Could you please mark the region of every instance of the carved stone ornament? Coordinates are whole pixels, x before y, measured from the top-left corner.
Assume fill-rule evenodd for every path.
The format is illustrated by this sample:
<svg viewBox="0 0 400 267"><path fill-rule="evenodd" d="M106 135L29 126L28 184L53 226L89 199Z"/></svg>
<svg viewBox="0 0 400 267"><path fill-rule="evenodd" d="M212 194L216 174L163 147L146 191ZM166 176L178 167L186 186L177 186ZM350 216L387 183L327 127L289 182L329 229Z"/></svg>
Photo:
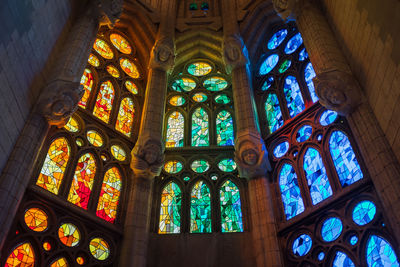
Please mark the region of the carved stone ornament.
<svg viewBox="0 0 400 267"><path fill-rule="evenodd" d="M158 39L152 49L149 67L155 69L160 69L166 71L171 71L175 63L175 45L173 39L169 37L163 37L159 39Z"/></svg>
<svg viewBox="0 0 400 267"><path fill-rule="evenodd" d="M147 138L144 142L138 141L131 153L132 157L131 163L130 165L132 169L136 176L145 177L153 177L159 175L161 171L163 165L164 159L163 147L161 142L153 139Z"/></svg>
<svg viewBox="0 0 400 267"><path fill-rule="evenodd" d="M79 82L68 82L64 81L56 80L47 85L40 96L38 104L39 109L41 113L46 119L50 125L54 125L60 128L64 126L68 121L70 117L76 110L79 102L84 92L83 87Z"/></svg>
<svg viewBox="0 0 400 267"><path fill-rule="evenodd" d="M351 113L361 102L362 97L362 93L358 83L351 74L344 72L335 70L318 74L313 80L316 89L316 93L319 98L321 104L328 109L334 110L340 114L345 116Z"/></svg>
<svg viewBox="0 0 400 267"><path fill-rule="evenodd" d="M299 1L300 0L272 0L274 7L278 14L283 20L290 19L294 19L295 15L295 10L296 6Z"/></svg>
<svg viewBox="0 0 400 267"><path fill-rule="evenodd" d="M225 37L225 39L223 45L224 56L224 60L226 67L227 73L231 73L234 68L241 67L246 66L246 65L248 61L248 53L243 41L239 36L235 35L230 35L232 36Z"/></svg>
<svg viewBox="0 0 400 267"><path fill-rule="evenodd" d="M123 0L95 0L97 1L98 13L99 18L100 26L106 25L110 28L112 28L114 24L118 21L123 10Z"/></svg>

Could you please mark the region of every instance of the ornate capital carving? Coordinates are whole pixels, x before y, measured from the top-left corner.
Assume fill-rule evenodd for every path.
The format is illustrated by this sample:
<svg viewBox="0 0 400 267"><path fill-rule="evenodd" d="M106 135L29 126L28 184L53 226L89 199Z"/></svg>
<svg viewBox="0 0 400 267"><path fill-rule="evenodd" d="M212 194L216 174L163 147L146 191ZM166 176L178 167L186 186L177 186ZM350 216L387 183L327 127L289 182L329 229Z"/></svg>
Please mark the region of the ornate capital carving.
<svg viewBox="0 0 400 267"><path fill-rule="evenodd" d="M238 67L245 67L248 61L248 53L243 41L238 35L231 35L229 36L224 38L223 49L224 56L224 60L226 67L227 72L231 74L232 70Z"/></svg>
<svg viewBox="0 0 400 267"><path fill-rule="evenodd" d="M96 0L97 5L98 9L98 14L97 14L99 18L100 26L105 25L106 25L111 28L118 21L121 14L123 10L123 0Z"/></svg>
<svg viewBox="0 0 400 267"><path fill-rule="evenodd" d="M274 7L278 14L283 20L290 19L294 18L295 16L295 11L294 13L297 3L300 1L298 0L272 0Z"/></svg>
<svg viewBox="0 0 400 267"><path fill-rule="evenodd" d="M361 102L362 98L362 93L358 83L351 74L341 71L336 70L334 71L324 72L319 74L313 79L315 86L317 95L321 104L328 109L336 111L342 115L347 115L351 113Z"/></svg>
<svg viewBox="0 0 400 267"><path fill-rule="evenodd" d="M161 142L150 138L144 138L144 141L139 140L132 151L132 158L130 166L136 176L141 177L150 177L152 178L160 174L163 165L164 159L164 152L163 146Z"/></svg>
<svg viewBox="0 0 400 267"><path fill-rule="evenodd" d="M173 68L175 61L175 46L173 38L169 37L163 37L158 39L152 49L149 67L155 69L160 69L165 71L169 71Z"/></svg>

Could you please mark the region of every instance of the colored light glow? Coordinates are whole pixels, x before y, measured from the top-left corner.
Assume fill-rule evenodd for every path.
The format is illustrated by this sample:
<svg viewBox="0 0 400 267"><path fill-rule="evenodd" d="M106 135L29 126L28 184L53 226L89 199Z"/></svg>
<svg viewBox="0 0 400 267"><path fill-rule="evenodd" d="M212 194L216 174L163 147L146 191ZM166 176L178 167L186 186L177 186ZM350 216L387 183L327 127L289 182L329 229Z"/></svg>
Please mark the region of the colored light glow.
<svg viewBox="0 0 400 267"><path fill-rule="evenodd" d="M106 81L101 84L100 88L95 105L93 112L93 116L94 115L98 118L106 123L110 122L109 121L112 108L112 106L114 99L114 88L111 82L112 81Z"/></svg>
<svg viewBox="0 0 400 267"><path fill-rule="evenodd" d="M203 181L199 181L193 186L191 194L191 199L190 218L191 216L190 225L190 233L211 233L211 198L210 191L207 185Z"/></svg>
<svg viewBox="0 0 400 267"><path fill-rule="evenodd" d="M65 223L60 226L60 227L58 231L58 236L61 242L65 245L69 247L73 247L78 245L80 241L80 233L77 227L74 225L70 223Z"/></svg>
<svg viewBox="0 0 400 267"><path fill-rule="evenodd" d="M135 95L138 94L139 91L137 85L133 82L129 80L128 79L125 83L125 86L128 91Z"/></svg>
<svg viewBox="0 0 400 267"><path fill-rule="evenodd" d="M179 172L183 169L183 165L180 161L176 160L170 160L172 161L167 161L164 165L164 170L168 173L174 174Z"/></svg>
<svg viewBox="0 0 400 267"><path fill-rule="evenodd" d="M286 70L290 68L291 64L291 60L286 59L280 66L278 70L280 72L278 73L282 73L286 72Z"/></svg>
<svg viewBox="0 0 400 267"><path fill-rule="evenodd" d="M114 33L112 34L110 34L110 40L113 45L121 52L125 54L131 54L132 50L132 48L128 41L125 38L118 34Z"/></svg>
<svg viewBox="0 0 400 267"><path fill-rule="evenodd" d="M292 118L296 116L300 113L305 109L305 105L304 102L297 79L293 76L287 76L285 80L284 89L284 93L289 111L290 115Z"/></svg>
<svg viewBox="0 0 400 267"><path fill-rule="evenodd" d="M174 111L169 115L168 119L166 137L166 147L183 147L184 143L184 118L182 114L180 112Z"/></svg>
<svg viewBox="0 0 400 267"><path fill-rule="evenodd" d="M117 211L122 185L121 177L120 173L116 167L112 167L105 173L101 190L98 204L97 208L96 215L105 220L111 223L115 221L117 215Z"/></svg>
<svg viewBox="0 0 400 267"><path fill-rule="evenodd" d="M24 220L27 226L32 230L36 232L41 232L46 230L48 226L48 215L42 210L38 208L30 208L25 212L24 216Z"/></svg>
<svg viewBox="0 0 400 267"><path fill-rule="evenodd" d="M46 251L50 251L52 247L50 243L48 242L44 242L43 245L43 249Z"/></svg>
<svg viewBox="0 0 400 267"><path fill-rule="evenodd" d="M296 134L296 138L297 142L302 142L307 141L310 137L312 133L312 127L308 125L304 125L298 130Z"/></svg>
<svg viewBox="0 0 400 267"><path fill-rule="evenodd" d="M276 48L283 42L287 35L288 31L286 29L282 29L274 33L274 34L270 39L268 42L268 49L270 49L271 50Z"/></svg>
<svg viewBox="0 0 400 267"><path fill-rule="evenodd" d="M300 33L298 33L292 37L287 43L287 44L285 48L285 52L286 54L290 54L296 51L300 46L303 42L302 38Z"/></svg>
<svg viewBox="0 0 400 267"><path fill-rule="evenodd" d="M197 63L193 63L188 66L188 71L191 75L198 76L203 76L211 72L212 71L212 67L208 63L202 62L195 62Z"/></svg>
<svg viewBox="0 0 400 267"><path fill-rule="evenodd" d="M135 110L134 104L133 100L129 97L125 97L127 98L122 99L119 110L115 127L116 130L124 134L129 137L131 136L131 131L132 129Z"/></svg>
<svg viewBox="0 0 400 267"><path fill-rule="evenodd" d="M260 75L264 75L267 74L273 70L277 64L279 60L279 56L276 54L272 54L264 60L260 67L259 72Z"/></svg>
<svg viewBox="0 0 400 267"><path fill-rule="evenodd" d="M92 72L88 69L85 69L83 74L81 78L80 84L83 85L84 91L84 93L78 104L78 105L84 109L85 109L93 86L94 80Z"/></svg>
<svg viewBox="0 0 400 267"><path fill-rule="evenodd" d="M94 130L90 130L88 131L87 132L87 138L90 144L91 144L96 147L100 147L104 144L102 136L96 131Z"/></svg>
<svg viewBox="0 0 400 267"><path fill-rule="evenodd" d="M80 265L83 265L85 262L84 258L80 256L76 258L76 262Z"/></svg>
<svg viewBox="0 0 400 267"><path fill-rule="evenodd" d="M284 212L286 216L286 221L296 216L301 213L305 210L303 201L298 183L297 175L292 165L285 163L282 167L279 176L279 183L281 194L282 201L284 205Z"/></svg>
<svg viewBox="0 0 400 267"><path fill-rule="evenodd" d="M94 50L100 54L103 58L108 59L112 59L114 55L110 47L105 41L100 39L96 39L93 46Z"/></svg>
<svg viewBox="0 0 400 267"><path fill-rule="evenodd" d="M322 114L319 121L322 126L326 126L334 122L336 119L338 115L337 114L335 111L327 110L322 113Z"/></svg>
<svg viewBox="0 0 400 267"><path fill-rule="evenodd" d="M181 219L181 206L182 196L181 191L178 185L174 182L170 182L170 183L166 185L162 191L161 196L160 214L159 231L160 234L176 233L180 233Z"/></svg>
<svg viewBox="0 0 400 267"><path fill-rule="evenodd" d="M314 103L318 101L319 98L317 96L315 90L314 84L312 80L316 75L316 74L311 63L308 63L304 71L305 80L307 84L310 94L311 98Z"/></svg>
<svg viewBox="0 0 400 267"><path fill-rule="evenodd" d="M223 233L230 232L243 232L242 212L241 209L240 193L238 188L232 181L228 180L220 187L220 194L221 216L221 228Z"/></svg>
<svg viewBox="0 0 400 267"><path fill-rule="evenodd" d="M289 146L289 144L286 140L285 142L279 143L275 148L273 152L274 156L277 158L279 158L286 154L287 150L288 152Z"/></svg>
<svg viewBox="0 0 400 267"><path fill-rule="evenodd" d="M280 108L279 101L276 94L272 93L270 94L269 94L265 103L265 107L266 117L268 122L268 126L270 133L272 133L279 129L279 128L283 126L284 123L281 110Z"/></svg>
<svg viewBox="0 0 400 267"><path fill-rule="evenodd" d="M23 243L15 248L8 257L5 264L5 267L19 267L17 266L33 267L35 264L35 257L33 249L30 243Z"/></svg>
<svg viewBox="0 0 400 267"><path fill-rule="evenodd" d="M134 62L126 58L121 58L120 61L120 65L123 71L130 77L135 79L140 78L140 74L137 67Z"/></svg>
<svg viewBox="0 0 400 267"><path fill-rule="evenodd" d="M124 149L121 146L117 145L112 145L111 148L111 153L115 159L119 160L120 161L125 161L126 157L126 153Z"/></svg>

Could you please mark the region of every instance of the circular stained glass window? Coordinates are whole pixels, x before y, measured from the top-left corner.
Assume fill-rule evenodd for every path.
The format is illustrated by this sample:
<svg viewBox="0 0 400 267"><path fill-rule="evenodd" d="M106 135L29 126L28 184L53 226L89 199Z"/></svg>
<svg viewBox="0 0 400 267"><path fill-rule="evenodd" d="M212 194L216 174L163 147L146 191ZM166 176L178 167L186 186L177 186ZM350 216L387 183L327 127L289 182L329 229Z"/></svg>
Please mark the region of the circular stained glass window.
<svg viewBox="0 0 400 267"><path fill-rule="evenodd" d="M202 62L195 62L197 63L193 63L188 66L188 73L195 76L203 76L211 72L212 71L212 67L208 63Z"/></svg>
<svg viewBox="0 0 400 267"><path fill-rule="evenodd" d="M322 126L326 126L332 123L336 120L337 116L337 113L335 111L327 110L325 111L324 111L320 117L320 123Z"/></svg>
<svg viewBox="0 0 400 267"><path fill-rule="evenodd" d="M95 55L91 54L90 53L88 61L92 66L97 67L100 65L100 61L99 60Z"/></svg>
<svg viewBox="0 0 400 267"><path fill-rule="evenodd" d="M350 235L349 242L350 244L354 246L358 241L358 237L356 235L352 235L351 237Z"/></svg>
<svg viewBox="0 0 400 267"><path fill-rule="evenodd" d="M231 172L235 170L237 166L234 160L229 158L228 158L221 160L218 164L219 169L224 172Z"/></svg>
<svg viewBox="0 0 400 267"><path fill-rule="evenodd" d="M286 54L290 54L297 50L303 42L302 38L300 33L298 33L292 37L287 43L287 44L285 48L285 52Z"/></svg>
<svg viewBox="0 0 400 267"><path fill-rule="evenodd" d="M271 87L274 81L274 77L273 76L269 76L265 81L261 88L262 91L266 91L267 89Z"/></svg>
<svg viewBox="0 0 400 267"><path fill-rule="evenodd" d="M292 248L294 255L299 256L305 256L310 250L312 246L312 240L310 236L306 234L302 234L294 240Z"/></svg>
<svg viewBox="0 0 400 267"><path fill-rule="evenodd" d="M174 96L169 99L169 103L174 106L180 106L184 105L186 101L184 97L180 96Z"/></svg>
<svg viewBox="0 0 400 267"><path fill-rule="evenodd" d="M268 42L268 49L274 49L276 48L283 42L287 35L288 31L286 29L282 29L278 31L270 38L270 39Z"/></svg>
<svg viewBox="0 0 400 267"><path fill-rule="evenodd" d="M273 153L276 158L279 158L286 154L287 150L288 152L289 146L289 144L286 140L285 142L279 143L274 149Z"/></svg>
<svg viewBox="0 0 400 267"><path fill-rule="evenodd" d="M121 58L120 61L120 65L123 71L129 76L136 79L140 77L140 74L136 65L129 59L125 58Z"/></svg>
<svg viewBox="0 0 400 267"><path fill-rule="evenodd" d="M48 226L48 215L42 210L38 208L30 208L25 212L24 216L24 220L27 226L32 230L36 232L41 232L46 230Z"/></svg>
<svg viewBox="0 0 400 267"><path fill-rule="evenodd" d="M183 169L183 165L180 161L176 160L170 160L172 161L167 161L164 165L164 170L168 173L174 174L179 172Z"/></svg>
<svg viewBox="0 0 400 267"><path fill-rule="evenodd" d="M308 125L304 125L297 131L296 136L296 140L299 142L303 142L307 140L308 140L312 133L312 127Z"/></svg>
<svg viewBox="0 0 400 267"><path fill-rule="evenodd" d="M80 241L80 233L78 229L74 224L69 223L65 223L60 226L60 227L58 231L58 236L61 242L65 245L69 247L73 247L78 245Z"/></svg>
<svg viewBox="0 0 400 267"><path fill-rule="evenodd" d="M321 251L318 255L318 260L321 261L324 259L325 255L325 253Z"/></svg>
<svg viewBox="0 0 400 267"><path fill-rule="evenodd" d="M132 49L129 43L125 38L118 34L114 33L110 35L110 37L111 43L121 52L125 54L130 54L132 51Z"/></svg>
<svg viewBox="0 0 400 267"><path fill-rule="evenodd" d="M133 94L136 94L134 95L138 94L138 88L136 84L129 80L128 79L125 83L125 86L127 90Z"/></svg>
<svg viewBox="0 0 400 267"><path fill-rule="evenodd" d="M111 148L111 153L115 159L116 159L120 161L124 161L126 158L126 153L124 149L121 146L117 145L112 145Z"/></svg>
<svg viewBox="0 0 400 267"><path fill-rule="evenodd" d="M365 225L372 221L374 219L376 212L376 207L374 203L370 201L366 200L358 203L354 208L352 214L353 221L357 224L361 226Z"/></svg>
<svg viewBox="0 0 400 267"><path fill-rule="evenodd" d="M323 223L321 230L321 234L324 241L329 242L331 242L337 239L340 235L342 231L343 227L342 223L340 219L335 217L331 217L331 218L326 219Z"/></svg>
<svg viewBox="0 0 400 267"><path fill-rule="evenodd" d="M78 122L75 118L71 117L70 118L67 123L67 124L63 127L67 130L74 133L79 131L80 129L79 123Z"/></svg>
<svg viewBox="0 0 400 267"><path fill-rule="evenodd" d="M88 130L90 131L87 131L87 138L90 144L91 144L96 147L101 147L103 144L103 139L100 134L96 131L92 130Z"/></svg>
<svg viewBox="0 0 400 267"><path fill-rule="evenodd" d="M120 76L120 74L117 68L111 65L108 65L106 68L107 72L112 76L116 78L119 78Z"/></svg>
<svg viewBox="0 0 400 267"><path fill-rule="evenodd" d="M52 246L51 245L49 242L44 242L43 245L43 249L46 251L50 251Z"/></svg>
<svg viewBox="0 0 400 267"><path fill-rule="evenodd" d="M90 241L89 245L89 249L93 257L99 260L105 260L109 257L110 253L110 249L108 244L104 239L100 238L94 238Z"/></svg>
<svg viewBox="0 0 400 267"><path fill-rule="evenodd" d="M221 94L217 95L214 99L216 103L221 104L226 104L230 103L231 99L230 101L229 95L228 97L226 94Z"/></svg>
<svg viewBox="0 0 400 267"><path fill-rule="evenodd" d="M203 85L207 90L212 91L219 91L223 90L228 86L228 82L223 78L221 77L213 76L213 77L206 79L203 83Z"/></svg>
<svg viewBox="0 0 400 267"><path fill-rule="evenodd" d="M182 179L187 182L188 181L190 180L190 177L188 176L186 176Z"/></svg>
<svg viewBox="0 0 400 267"><path fill-rule="evenodd" d="M192 162L191 167L192 170L197 173L202 173L206 172L209 168L209 163L205 160L196 160Z"/></svg>
<svg viewBox="0 0 400 267"><path fill-rule="evenodd" d="M173 90L180 92L188 92L192 90L196 87L196 83L193 79L187 78L179 78L173 82L171 86Z"/></svg>
<svg viewBox="0 0 400 267"><path fill-rule="evenodd" d="M85 262L84 258L80 256L76 258L76 262L80 265L83 265Z"/></svg>
<svg viewBox="0 0 400 267"><path fill-rule="evenodd" d="M276 54L272 54L264 60L260 67L259 72L260 75L264 75L270 72L277 64L279 60L279 56Z"/></svg>
<svg viewBox="0 0 400 267"><path fill-rule="evenodd" d="M278 70L280 74L281 73L282 73L286 72L287 68L288 70L291 65L291 61L287 59L286 59L280 66Z"/></svg>
<svg viewBox="0 0 400 267"><path fill-rule="evenodd" d="M114 56L112 51L108 44L103 40L99 39L96 39L94 44L93 46L94 50L98 53L104 58L108 59L112 59L113 57Z"/></svg>
<svg viewBox="0 0 400 267"><path fill-rule="evenodd" d="M195 102L205 102L207 99L207 95L203 93L197 93L193 95L192 98Z"/></svg>

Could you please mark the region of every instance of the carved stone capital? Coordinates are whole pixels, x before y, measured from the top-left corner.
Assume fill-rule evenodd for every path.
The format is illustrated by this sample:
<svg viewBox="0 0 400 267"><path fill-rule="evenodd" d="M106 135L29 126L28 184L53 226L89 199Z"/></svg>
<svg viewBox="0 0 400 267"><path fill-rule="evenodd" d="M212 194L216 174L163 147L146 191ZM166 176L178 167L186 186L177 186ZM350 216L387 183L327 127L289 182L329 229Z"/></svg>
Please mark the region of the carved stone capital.
<svg viewBox="0 0 400 267"><path fill-rule="evenodd" d="M78 102L81 98L84 92L83 87L79 82L72 82L56 80L47 85L44 89L39 99L38 106L40 112L46 119L50 125L54 125L59 127L63 127L68 121L71 115L76 111Z"/></svg>
<svg viewBox="0 0 400 267"><path fill-rule="evenodd" d="M334 71L324 72L317 75L313 80L316 89L316 93L319 98L320 103L327 108L335 111L342 115L347 115L351 113L361 102L362 98L362 93L360 87L358 83L351 74L336 70Z"/></svg>
<svg viewBox="0 0 400 267"><path fill-rule="evenodd" d="M164 71L168 71L172 70L173 67L175 62L175 46L173 38L169 37L163 37L159 39L158 39L152 49L149 67L155 69L160 69Z"/></svg>
<svg viewBox="0 0 400 267"><path fill-rule="evenodd" d="M248 53L243 41L238 35L231 35L227 37L225 37L223 45L224 60L226 67L227 72L231 74L232 70L238 67L245 67L248 62Z"/></svg>
<svg viewBox="0 0 400 267"><path fill-rule="evenodd" d="M112 28L114 24L118 21L123 10L123 0L95 0L97 5L97 15L99 19L100 25L101 26L105 25L109 27L110 28Z"/></svg>
<svg viewBox="0 0 400 267"><path fill-rule="evenodd" d="M272 0L274 7L274 8L278 14L283 20L290 19L294 19L295 17L295 11L297 4L300 1L298 0Z"/></svg>
<svg viewBox="0 0 400 267"><path fill-rule="evenodd" d="M164 159L164 147L160 141L149 138L142 138L145 140L138 140L134 148L131 153L132 158L130 166L133 171L137 177L147 177L152 178L160 174L163 165Z"/></svg>

